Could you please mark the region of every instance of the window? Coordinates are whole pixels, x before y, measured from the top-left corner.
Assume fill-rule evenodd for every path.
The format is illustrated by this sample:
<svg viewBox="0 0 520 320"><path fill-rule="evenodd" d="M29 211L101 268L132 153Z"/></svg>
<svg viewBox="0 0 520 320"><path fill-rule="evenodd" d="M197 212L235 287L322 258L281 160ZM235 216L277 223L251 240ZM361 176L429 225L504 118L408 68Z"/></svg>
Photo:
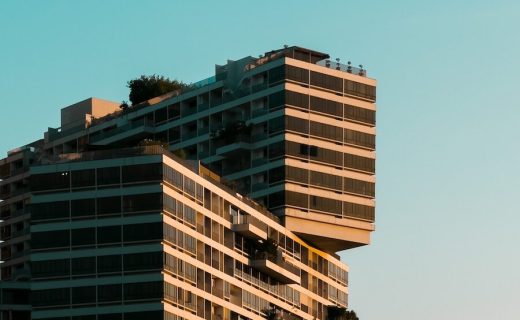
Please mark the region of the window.
<svg viewBox="0 0 520 320"><path fill-rule="evenodd" d="M61 172L31 175L31 191L40 191L58 189L68 189L70 186L70 174L68 171Z"/></svg>
<svg viewBox="0 0 520 320"><path fill-rule="evenodd" d="M94 257L83 257L81 258L75 258L71 260L71 273L73 276L82 275L88 275L95 274L96 272L96 258Z"/></svg>
<svg viewBox="0 0 520 320"><path fill-rule="evenodd" d="M100 215L110 214L121 213L121 199L120 195L115 197L110 197L98 198L97 201L97 214Z"/></svg>
<svg viewBox="0 0 520 320"><path fill-rule="evenodd" d="M121 226L120 227L119 225L115 226L97 227L97 241L99 245L108 244L113 244L120 243L121 241Z"/></svg>
<svg viewBox="0 0 520 320"><path fill-rule="evenodd" d="M142 253L130 254L124 255L123 260L124 271L138 271L149 270L162 269L163 265L163 252L148 252L146 253Z"/></svg>
<svg viewBox="0 0 520 320"><path fill-rule="evenodd" d="M325 89L337 91L342 92L343 90L343 82L341 78L339 78L332 76L312 71L310 73L310 83L311 85L320 87Z"/></svg>
<svg viewBox="0 0 520 320"><path fill-rule="evenodd" d="M35 290L31 292L31 298L33 307L40 307L53 306L66 305L70 304L70 288L56 288L58 289Z"/></svg>
<svg viewBox="0 0 520 320"><path fill-rule="evenodd" d="M151 194L143 194L124 196L123 199L123 210L126 214L126 212L132 212L155 211L162 211L162 194L158 193L153 193Z"/></svg>
<svg viewBox="0 0 520 320"><path fill-rule="evenodd" d="M97 287L98 302L102 303L103 302L118 302L122 300L122 285L120 284L111 284L107 285L101 285Z"/></svg>
<svg viewBox="0 0 520 320"><path fill-rule="evenodd" d="M83 170L71 171L71 184L72 188L77 188L93 186L95 185L95 170L93 169L89 169L87 170Z"/></svg>
<svg viewBox="0 0 520 320"><path fill-rule="evenodd" d="M122 171L123 183L130 183L151 181L155 181L162 180L162 163L154 163L152 164L147 164L135 165L123 166Z"/></svg>
<svg viewBox="0 0 520 320"><path fill-rule="evenodd" d="M303 144L300 144L300 154L302 155L306 155L316 157L318 156L318 150L317 146L311 146Z"/></svg>
<svg viewBox="0 0 520 320"><path fill-rule="evenodd" d="M308 109L309 105L309 96L304 94L288 91L286 91L286 104L306 109Z"/></svg>
<svg viewBox="0 0 520 320"><path fill-rule="evenodd" d="M97 259L97 267L98 273L120 273L122 270L122 256L120 255L110 255L108 256L98 256Z"/></svg>
<svg viewBox="0 0 520 320"><path fill-rule="evenodd" d="M119 184L120 182L120 167L108 167L106 168L98 168L97 171L97 184L100 185L108 185Z"/></svg>
<svg viewBox="0 0 520 320"><path fill-rule="evenodd" d="M268 104L270 109L272 110L284 105L285 103L285 95L284 91L280 91L269 95L268 100L269 101Z"/></svg>
<svg viewBox="0 0 520 320"><path fill-rule="evenodd" d="M132 283L124 284L123 293L124 291L124 300L149 300L158 299L162 298L163 292L163 281L159 282ZM146 318L149 319L148 314L146 314ZM125 319L127 319L127 315L125 313ZM140 316L137 320L138 319L142 319Z"/></svg>
<svg viewBox="0 0 520 320"><path fill-rule="evenodd" d="M162 223L147 223L143 224L123 225L123 237L125 242L138 241L142 241L161 240L163 236L162 227L163 229Z"/></svg>
<svg viewBox="0 0 520 320"><path fill-rule="evenodd" d="M300 68L286 65L286 77L287 79L307 84L309 83L309 71L305 69Z"/></svg>
<svg viewBox="0 0 520 320"><path fill-rule="evenodd" d="M281 81L285 79L285 68L284 66L280 66L269 70L268 79L269 77L269 84L273 84Z"/></svg>
<svg viewBox="0 0 520 320"><path fill-rule="evenodd" d="M32 237L31 241L33 249L47 249L67 247L71 244L70 243L69 238L70 234L69 230L55 230L57 231L41 232L36 232L32 233Z"/></svg>
<svg viewBox="0 0 520 320"><path fill-rule="evenodd" d="M55 277L59 276L62 277L69 277L70 269L70 261L67 259L63 259L59 260L39 261L32 261L31 266L32 278L36 279L40 278Z"/></svg>
<svg viewBox="0 0 520 320"><path fill-rule="evenodd" d="M80 199L78 200L72 200L71 203L71 214L72 218L79 217L91 216L95 215L95 199Z"/></svg>
<svg viewBox="0 0 520 320"><path fill-rule="evenodd" d="M96 301L96 287L94 286L87 286L85 287L72 287L72 303L75 304L80 304L95 303Z"/></svg>
<svg viewBox="0 0 520 320"><path fill-rule="evenodd" d="M32 220L61 219L65 218L69 218L69 201L57 201L57 202L34 204L32 206Z"/></svg>
<svg viewBox="0 0 520 320"><path fill-rule="evenodd" d="M83 229L72 229L71 232L71 245L74 246L81 246L94 245L95 243L95 228L85 228Z"/></svg>

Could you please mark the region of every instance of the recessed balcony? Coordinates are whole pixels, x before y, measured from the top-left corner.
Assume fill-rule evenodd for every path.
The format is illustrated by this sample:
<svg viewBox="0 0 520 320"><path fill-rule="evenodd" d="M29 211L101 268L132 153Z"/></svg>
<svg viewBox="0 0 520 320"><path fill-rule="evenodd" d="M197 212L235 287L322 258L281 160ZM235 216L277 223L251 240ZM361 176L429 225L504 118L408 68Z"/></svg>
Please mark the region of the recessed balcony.
<svg viewBox="0 0 520 320"><path fill-rule="evenodd" d="M267 239L267 226L259 220L252 216L248 215L236 215L232 217L232 231L236 232L245 236L246 237L256 239Z"/></svg>
<svg viewBox="0 0 520 320"><path fill-rule="evenodd" d="M283 283L288 284L300 284L301 280L300 274L300 270L296 267L289 263L284 260L282 255L281 250L278 249L276 254L271 254L267 252L261 252L257 254L251 259L250 264L252 267L274 278Z"/></svg>

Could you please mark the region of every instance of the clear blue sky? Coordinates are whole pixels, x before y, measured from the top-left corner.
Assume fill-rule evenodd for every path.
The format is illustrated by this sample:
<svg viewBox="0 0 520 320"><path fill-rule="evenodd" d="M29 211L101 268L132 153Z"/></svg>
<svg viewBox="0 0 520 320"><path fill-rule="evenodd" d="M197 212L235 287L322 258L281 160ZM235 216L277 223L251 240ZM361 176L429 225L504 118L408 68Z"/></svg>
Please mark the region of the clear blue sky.
<svg viewBox="0 0 520 320"><path fill-rule="evenodd" d="M341 253L343 260L350 265L350 303L363 320L520 319L518 303L520 284L520 204L519 98L520 77L520 1L205 1L4 1L0 3L0 149L2 156L8 150L41 137L47 126L59 126L59 108L92 96L118 101L127 99L126 81L142 74L161 74L190 83L212 75L214 64L249 55L257 55L285 44L309 47L366 66L368 73L379 80L378 97L377 229L371 246Z"/></svg>

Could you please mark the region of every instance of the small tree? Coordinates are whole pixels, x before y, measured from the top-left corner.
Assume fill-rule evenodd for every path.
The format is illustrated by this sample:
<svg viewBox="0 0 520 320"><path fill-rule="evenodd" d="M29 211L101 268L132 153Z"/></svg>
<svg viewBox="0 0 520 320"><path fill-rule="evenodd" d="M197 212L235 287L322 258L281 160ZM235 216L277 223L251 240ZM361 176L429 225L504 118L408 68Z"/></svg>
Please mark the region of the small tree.
<svg viewBox="0 0 520 320"><path fill-rule="evenodd" d="M272 261L276 261L278 257L278 245L274 239L270 238L266 239L268 240L262 240L253 244L253 248L254 252L253 254L256 258L267 259Z"/></svg>
<svg viewBox="0 0 520 320"><path fill-rule="evenodd" d="M349 310L351 311L346 311L345 316L345 320L359 320L359 319L354 310Z"/></svg>
<svg viewBox="0 0 520 320"><path fill-rule="evenodd" d="M127 87L130 89L129 98L133 106L134 105L169 92L185 88L189 85L182 82L175 80L171 80L163 76L159 76L155 75L149 76L142 75L138 78L134 79L127 82Z"/></svg>
<svg viewBox="0 0 520 320"><path fill-rule="evenodd" d="M328 319L331 320L359 320L354 310L348 310L347 309L343 307L334 306L330 306L327 308L328 314Z"/></svg>

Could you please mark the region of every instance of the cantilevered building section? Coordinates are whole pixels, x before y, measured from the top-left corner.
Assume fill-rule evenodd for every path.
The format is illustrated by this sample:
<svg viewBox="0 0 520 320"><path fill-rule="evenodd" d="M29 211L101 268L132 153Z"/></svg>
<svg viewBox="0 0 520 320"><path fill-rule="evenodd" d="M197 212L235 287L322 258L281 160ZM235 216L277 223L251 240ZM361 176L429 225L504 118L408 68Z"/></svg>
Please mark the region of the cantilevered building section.
<svg viewBox="0 0 520 320"><path fill-rule="evenodd" d="M183 90L169 93L122 111L117 103L91 98L63 109L61 128L48 130L42 139L12 151L0 163L1 252L0 319L227 319L264 319L273 313L288 319L325 319L330 308L347 307L347 266L340 262L336 252L368 244L374 227L375 111L375 80L366 77L366 71L328 60L329 55L298 47L289 47L267 53L261 58L248 57L216 67L216 74Z"/></svg>

